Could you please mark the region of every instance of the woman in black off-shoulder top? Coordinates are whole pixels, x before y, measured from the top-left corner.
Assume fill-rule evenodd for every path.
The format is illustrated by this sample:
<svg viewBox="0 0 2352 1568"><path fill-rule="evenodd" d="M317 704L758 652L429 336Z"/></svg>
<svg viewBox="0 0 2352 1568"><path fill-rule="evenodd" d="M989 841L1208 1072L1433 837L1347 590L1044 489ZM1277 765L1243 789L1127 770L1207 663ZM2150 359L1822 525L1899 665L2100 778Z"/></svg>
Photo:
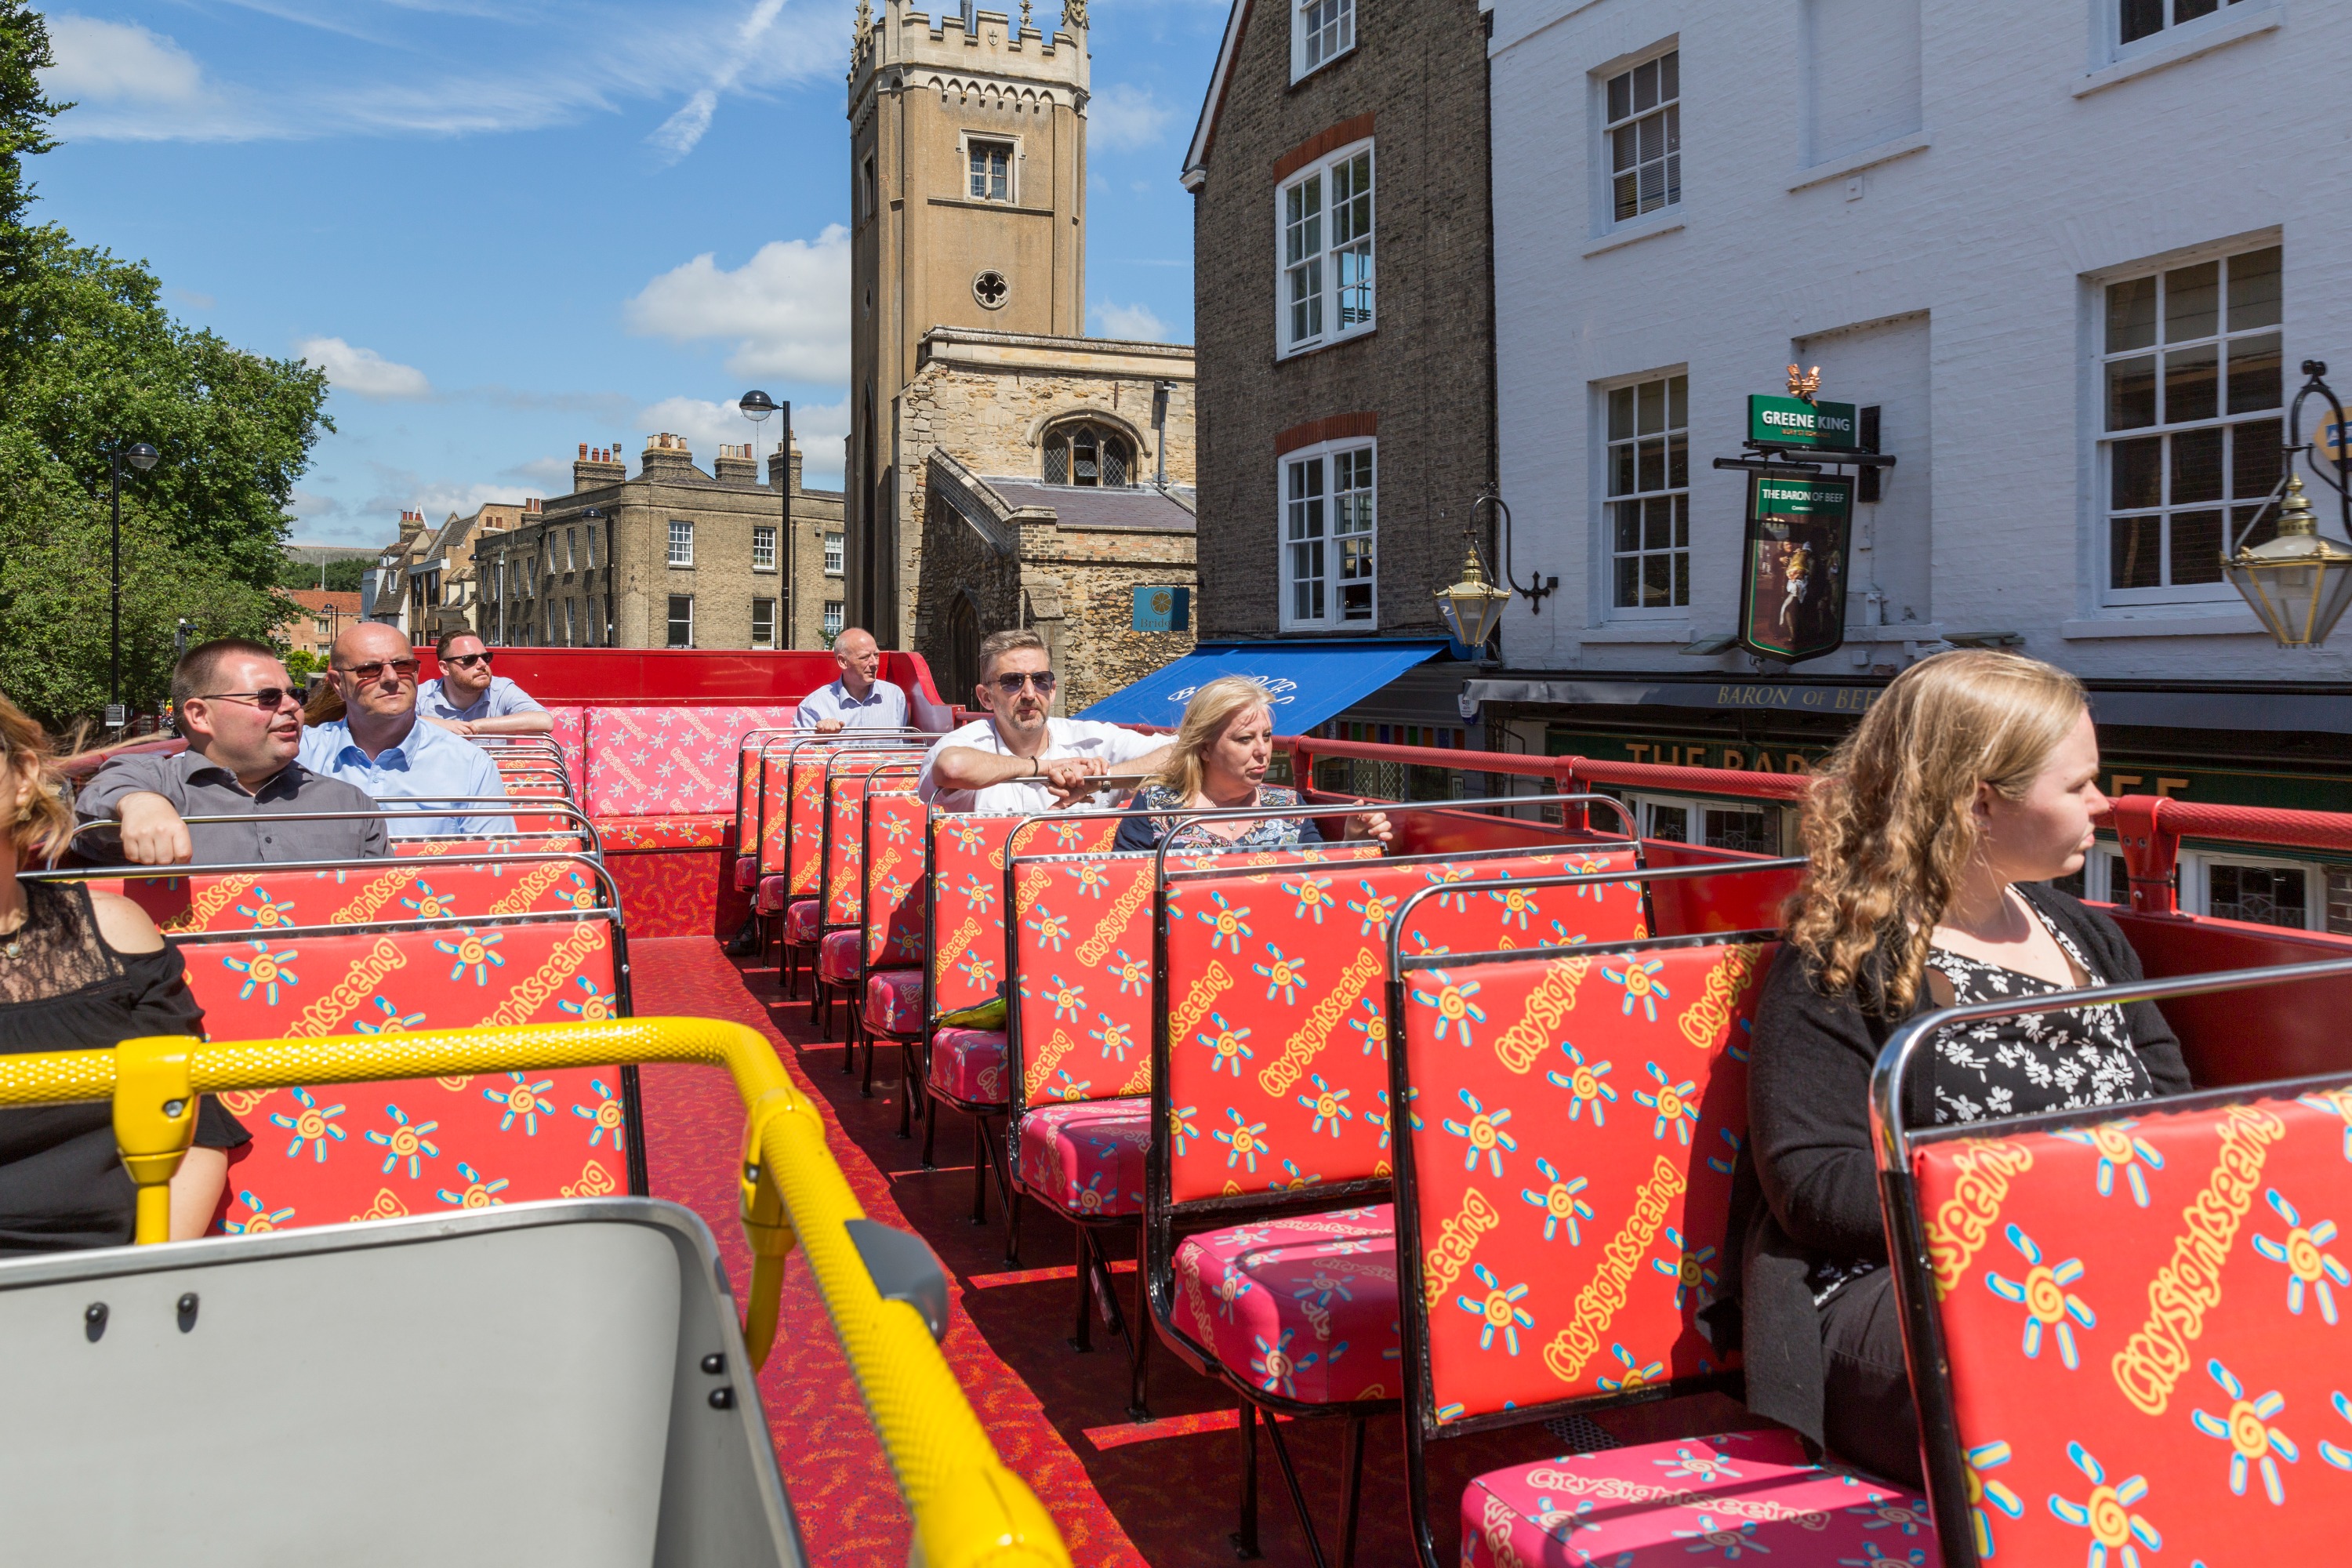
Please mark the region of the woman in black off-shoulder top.
<svg viewBox="0 0 2352 1568"><path fill-rule="evenodd" d="M71 816L59 795L47 739L37 725L0 696L0 1052L16 1053L105 1047L144 1035L199 1035L203 1016L186 984L182 961L139 908L120 897L73 885L20 881L16 873L26 861L53 852L70 827ZM124 1245L132 1240L136 1190L117 1152L109 1103L0 1110L0 1256ZM179 1240L204 1233L226 1183L226 1149L247 1142L249 1134L208 1096L200 1104L195 1143L172 1181L172 1237Z"/></svg>

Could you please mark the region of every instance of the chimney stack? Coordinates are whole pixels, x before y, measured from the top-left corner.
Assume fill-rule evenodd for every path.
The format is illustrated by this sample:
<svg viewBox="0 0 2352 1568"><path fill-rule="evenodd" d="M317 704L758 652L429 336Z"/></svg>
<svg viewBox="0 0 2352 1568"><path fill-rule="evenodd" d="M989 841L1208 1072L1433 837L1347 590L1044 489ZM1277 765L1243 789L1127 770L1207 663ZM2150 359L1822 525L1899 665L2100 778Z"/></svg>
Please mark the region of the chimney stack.
<svg viewBox="0 0 2352 1568"><path fill-rule="evenodd" d="M756 486L760 483L759 465L749 444L722 444L714 463L714 475L722 482Z"/></svg>
<svg viewBox="0 0 2352 1568"><path fill-rule="evenodd" d="M643 477L681 479L705 477L693 464L691 453L682 437L665 432L652 437L642 454L641 471Z"/></svg>
<svg viewBox="0 0 2352 1568"><path fill-rule="evenodd" d="M804 489L803 475L803 455L796 440L790 453L790 476L792 491L795 494L803 493ZM780 454L771 453L766 459L767 486L772 489L776 487L782 476L782 461Z"/></svg>
<svg viewBox="0 0 2352 1568"><path fill-rule="evenodd" d="M604 447L592 448L584 442L580 444L580 456L573 465L573 493L619 485L626 479L625 464L613 460L614 454ZM531 506L537 510L535 500Z"/></svg>

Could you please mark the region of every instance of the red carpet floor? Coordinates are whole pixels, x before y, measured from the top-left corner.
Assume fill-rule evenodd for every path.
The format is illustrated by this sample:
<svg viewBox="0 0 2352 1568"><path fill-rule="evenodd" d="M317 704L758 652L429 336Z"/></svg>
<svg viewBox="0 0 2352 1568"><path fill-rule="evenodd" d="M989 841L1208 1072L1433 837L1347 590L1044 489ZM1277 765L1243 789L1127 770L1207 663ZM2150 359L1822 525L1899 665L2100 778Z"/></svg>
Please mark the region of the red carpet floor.
<svg viewBox="0 0 2352 1568"><path fill-rule="evenodd" d="M835 1155L870 1216L921 1234L956 1281L947 1358L1006 1462L1031 1483L1062 1528L1077 1563L1198 1568L1231 1563L1240 1479L1233 1398L1154 1345L1150 1428L1127 1421L1125 1346L1097 1321L1091 1354L1068 1348L1075 1300L1071 1228L1026 1205L1020 1262L1004 1260L1003 1211L992 1191L988 1226L971 1225L970 1124L943 1111L933 1172L920 1169L920 1142L897 1138L895 1047L877 1058L874 1099L841 1072L842 1047L820 1040L804 1004L780 1001L773 969L744 967L704 936L632 942L634 1000L639 1015L683 1014L738 1019L766 1030L795 1079L827 1112ZM893 1481L810 1277L796 1261L789 1269L777 1348L759 1382L785 1480L815 1562L893 1568L907 1561L908 1523ZM747 1279L732 1181L741 1119L731 1088L719 1069L651 1066L643 1072L646 1143L654 1194L693 1206L713 1226L740 1293ZM1400 1430L1392 1415L1369 1429L1359 1563L1382 1566L1411 1562ZM1454 1515L1465 1479L1476 1471L1549 1451L1540 1428L1442 1444L1431 1456L1442 1562L1456 1561ZM1340 1526L1342 1423L1286 1426L1317 1526L1336 1558ZM1606 1414L1601 1424L1629 1442L1754 1425L1738 1405L1710 1396ZM1260 1537L1265 1563L1283 1568L1311 1562L1276 1466L1260 1440Z"/></svg>

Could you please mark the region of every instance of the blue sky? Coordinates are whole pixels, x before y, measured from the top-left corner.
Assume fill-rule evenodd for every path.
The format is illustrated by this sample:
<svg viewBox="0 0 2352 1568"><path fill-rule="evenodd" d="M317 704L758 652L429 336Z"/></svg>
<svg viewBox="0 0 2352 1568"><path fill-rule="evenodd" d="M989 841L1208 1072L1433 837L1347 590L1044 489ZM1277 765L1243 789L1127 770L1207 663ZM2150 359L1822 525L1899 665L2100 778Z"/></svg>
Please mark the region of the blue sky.
<svg viewBox="0 0 2352 1568"><path fill-rule="evenodd" d="M578 442L637 450L655 430L683 432L706 467L715 443L751 436L730 400L750 385L793 400L810 485L838 484L848 362L846 73L853 3L835 0L154 0L48 12L58 60L50 92L79 103L58 124L66 145L34 163L44 216L89 242L152 264L174 313L257 353L306 356L330 370L335 423L299 488L297 541L371 544L390 539L403 507L421 506L432 521L485 500L564 492ZM1094 0L1089 331L1187 342L1192 317L1191 203L1175 179L1213 59L1226 0Z"/></svg>

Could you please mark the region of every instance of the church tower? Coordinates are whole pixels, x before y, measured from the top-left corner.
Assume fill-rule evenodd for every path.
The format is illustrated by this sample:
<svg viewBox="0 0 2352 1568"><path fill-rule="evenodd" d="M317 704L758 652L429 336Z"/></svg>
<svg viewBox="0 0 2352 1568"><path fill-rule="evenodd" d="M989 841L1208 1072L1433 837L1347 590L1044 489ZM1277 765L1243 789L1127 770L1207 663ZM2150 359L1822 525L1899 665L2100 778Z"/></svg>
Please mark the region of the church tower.
<svg viewBox="0 0 2352 1568"><path fill-rule="evenodd" d="M1022 0L1020 21L965 0L932 16L904 0L883 0L879 16L860 0L848 91L853 190L853 383L845 478L845 615L888 647L910 646L922 521L908 515L912 480L900 456L908 412L901 395L919 369L923 334L939 326L1029 335L1078 337L1084 329L1085 118L1089 89L1086 0L1064 0L1061 24L1049 34L1031 24L1029 0Z"/></svg>

